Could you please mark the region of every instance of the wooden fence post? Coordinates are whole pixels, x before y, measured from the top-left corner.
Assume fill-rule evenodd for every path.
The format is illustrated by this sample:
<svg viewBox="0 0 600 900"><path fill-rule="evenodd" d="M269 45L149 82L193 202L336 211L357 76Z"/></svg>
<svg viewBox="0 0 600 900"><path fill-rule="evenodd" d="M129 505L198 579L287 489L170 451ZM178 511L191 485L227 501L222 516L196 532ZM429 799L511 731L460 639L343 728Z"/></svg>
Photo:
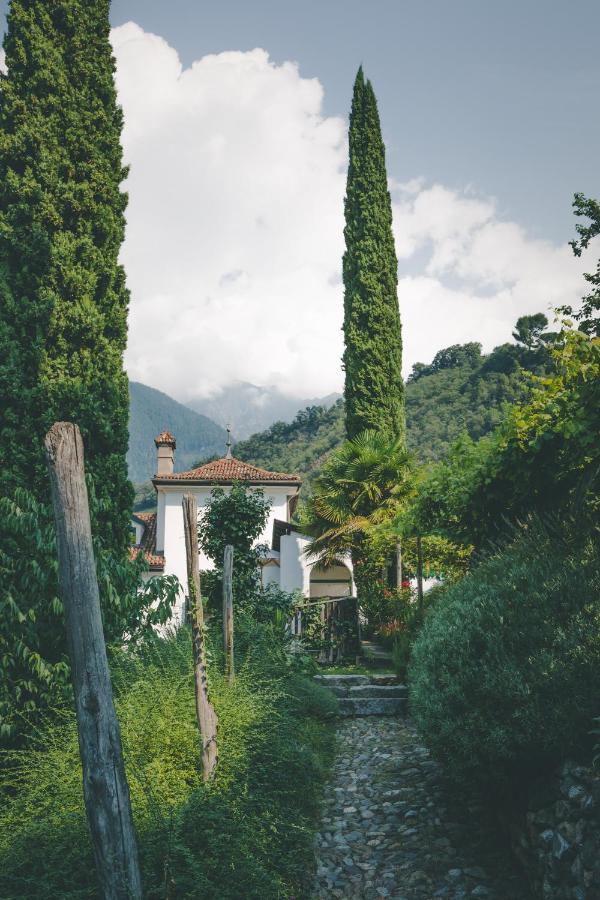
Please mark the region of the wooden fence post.
<svg viewBox="0 0 600 900"><path fill-rule="evenodd" d="M123 761L120 731L115 711L103 632L99 593L93 549L87 490L85 481L83 444L79 428L72 423L58 422L53 425L44 440L51 486L56 532L60 588L64 606L83 776L83 792L101 895L106 900L139 900L142 894L137 845L132 816L129 791Z"/></svg>
<svg viewBox="0 0 600 900"><path fill-rule="evenodd" d="M423 566L422 543L421 536L417 536L416 540L417 558L417 587L418 609L422 616L424 599L423 594Z"/></svg>
<svg viewBox="0 0 600 900"><path fill-rule="evenodd" d="M233 683L235 677L234 662L234 633L233 610L233 593L232 586L234 549L232 545L226 545L224 550L223 573L223 638L225 662L225 673L228 677L229 683Z"/></svg>
<svg viewBox="0 0 600 900"><path fill-rule="evenodd" d="M212 776L218 761L217 738L218 719L209 698L203 609L200 586L198 551L198 516L196 499L193 495L185 494L182 501L186 552L188 584L188 600L191 618L196 712L202 747L201 759L203 780L207 782Z"/></svg>
<svg viewBox="0 0 600 900"><path fill-rule="evenodd" d="M396 545L396 587L398 591L402 588L402 546L399 540Z"/></svg>

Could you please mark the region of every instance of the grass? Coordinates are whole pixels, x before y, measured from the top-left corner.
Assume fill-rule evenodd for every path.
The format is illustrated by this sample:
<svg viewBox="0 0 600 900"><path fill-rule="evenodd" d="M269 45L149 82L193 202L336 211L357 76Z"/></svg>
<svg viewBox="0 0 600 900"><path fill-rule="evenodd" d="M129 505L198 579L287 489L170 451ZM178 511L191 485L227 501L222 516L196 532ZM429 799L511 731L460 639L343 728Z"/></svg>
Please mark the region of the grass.
<svg viewBox="0 0 600 900"><path fill-rule="evenodd" d="M335 711L333 698L295 667L274 629L253 626L249 635L239 634L239 674L233 687L220 675L218 654L213 654L211 692L219 718L219 767L215 782L203 786L200 777L189 634L184 630L168 640L157 640L134 654L122 654L114 666L113 681L143 872L145 898L196 898L204 900L266 900L307 896L312 862L312 836L317 819L322 786L333 753L334 735L328 720ZM29 748L6 759L0 789L0 895L4 900L81 899L98 897L83 803L76 727L72 710L57 711Z"/></svg>

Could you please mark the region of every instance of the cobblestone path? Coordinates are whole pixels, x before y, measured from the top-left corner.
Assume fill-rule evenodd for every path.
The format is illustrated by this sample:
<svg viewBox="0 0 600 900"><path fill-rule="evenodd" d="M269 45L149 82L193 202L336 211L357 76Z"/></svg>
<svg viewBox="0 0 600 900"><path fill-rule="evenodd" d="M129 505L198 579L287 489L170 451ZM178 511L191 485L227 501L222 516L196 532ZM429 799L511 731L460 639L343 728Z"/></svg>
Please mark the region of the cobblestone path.
<svg viewBox="0 0 600 900"><path fill-rule="evenodd" d="M337 756L324 800L321 827L316 839L317 870L311 898L349 898L409 900L416 898L486 898L492 900L529 900L530 895L523 884L506 849L498 843L498 835L482 823L484 818L471 799L449 794L437 764L432 761L409 722L397 718L367 717L345 720L339 724Z"/></svg>

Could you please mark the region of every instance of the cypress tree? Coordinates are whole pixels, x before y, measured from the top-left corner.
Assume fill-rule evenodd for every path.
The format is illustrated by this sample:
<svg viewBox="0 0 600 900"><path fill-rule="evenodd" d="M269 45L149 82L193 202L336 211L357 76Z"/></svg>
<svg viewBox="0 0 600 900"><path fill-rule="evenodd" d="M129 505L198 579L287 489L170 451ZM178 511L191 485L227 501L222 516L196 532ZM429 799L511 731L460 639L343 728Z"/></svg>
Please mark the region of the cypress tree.
<svg viewBox="0 0 600 900"><path fill-rule="evenodd" d="M346 250L343 261L345 349L344 353L346 434L349 440L367 429L386 432L396 438L404 435L404 386L401 373L402 351L400 318L397 294L397 261L392 230L391 200L387 184L384 144L382 138L376 98L370 81L365 81L361 66L355 80L349 131L349 163L345 204L345 233Z"/></svg>
<svg viewBox="0 0 600 900"><path fill-rule="evenodd" d="M27 717L54 701L67 684L69 674L61 603L59 599L49 483L43 451L43 437L54 420L70 420L79 424L84 440L106 638L119 640L125 629L133 629L143 601L136 591L137 577L126 558L132 489L127 477L128 389L123 363L127 326L128 291L118 257L124 235L126 198L120 186L125 176L120 141L122 114L116 100L113 57L109 40L109 0L12 0L4 43L8 73L0 78L0 433L0 740L17 740L23 725L18 712L27 709Z"/></svg>
<svg viewBox="0 0 600 900"><path fill-rule="evenodd" d="M124 235L126 196L119 187L125 175L120 144L122 113L116 102L113 59L109 38L109 0L12 0L4 44L8 72L0 81L0 387L4 405L0 414L0 494L11 497L19 486L31 492L38 501L48 504L49 488L43 453L43 436L54 420L74 420L81 428L86 450L86 467L91 476L95 497L93 527L107 549L122 556L127 548L131 491L125 463L128 438L128 389L123 363L127 326L128 293L118 255Z"/></svg>

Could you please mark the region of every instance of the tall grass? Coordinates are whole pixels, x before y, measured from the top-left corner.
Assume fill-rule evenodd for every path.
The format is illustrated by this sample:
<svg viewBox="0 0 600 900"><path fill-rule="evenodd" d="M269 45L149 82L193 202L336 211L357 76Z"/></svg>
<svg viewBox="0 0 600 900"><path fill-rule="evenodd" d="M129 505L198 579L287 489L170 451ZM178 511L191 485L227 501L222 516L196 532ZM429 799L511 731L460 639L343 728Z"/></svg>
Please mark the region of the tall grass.
<svg viewBox="0 0 600 900"><path fill-rule="evenodd" d="M200 780L198 734L195 721L190 638L185 630L166 640L157 639L132 654L122 654L114 666L113 681L142 864L145 898L280 898L304 895L306 870L310 869L312 833L318 809L318 800L332 750L333 734L325 720L333 712L330 697L294 668L273 631L264 626L249 635L240 634L240 645L247 645L234 686L229 686L224 678L213 675L211 689L219 717L219 762L217 779L206 787ZM71 710L56 711L49 723L38 731L32 747L7 757L0 792L0 896L6 900L96 897L95 873L83 805L76 725Z"/></svg>

